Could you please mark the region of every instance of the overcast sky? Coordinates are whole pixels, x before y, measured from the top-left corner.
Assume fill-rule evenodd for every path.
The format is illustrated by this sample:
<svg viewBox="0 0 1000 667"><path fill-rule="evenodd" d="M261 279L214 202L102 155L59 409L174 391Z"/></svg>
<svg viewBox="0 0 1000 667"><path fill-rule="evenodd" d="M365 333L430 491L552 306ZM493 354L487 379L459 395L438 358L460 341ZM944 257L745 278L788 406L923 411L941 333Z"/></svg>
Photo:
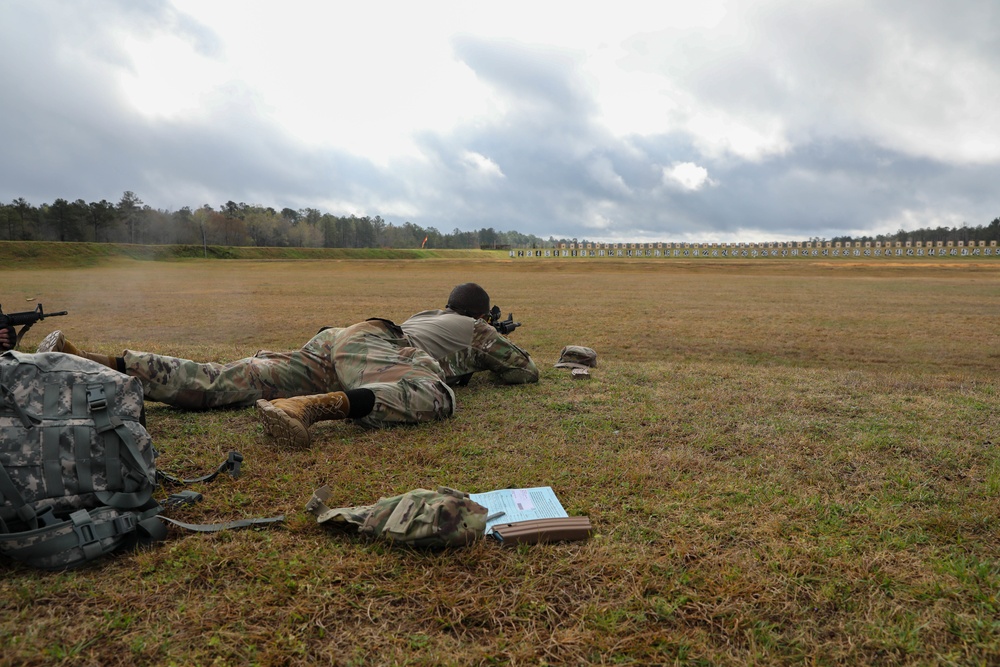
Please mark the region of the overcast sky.
<svg viewBox="0 0 1000 667"><path fill-rule="evenodd" d="M234 202L372 216L449 231L483 228L595 240L731 241L794 240L935 226L983 225L1000 215L1000 1L993 0L799 0L552 2L394 2L151 0L0 0L0 202L23 197L37 206L57 198L116 201L129 189L154 209Z"/></svg>

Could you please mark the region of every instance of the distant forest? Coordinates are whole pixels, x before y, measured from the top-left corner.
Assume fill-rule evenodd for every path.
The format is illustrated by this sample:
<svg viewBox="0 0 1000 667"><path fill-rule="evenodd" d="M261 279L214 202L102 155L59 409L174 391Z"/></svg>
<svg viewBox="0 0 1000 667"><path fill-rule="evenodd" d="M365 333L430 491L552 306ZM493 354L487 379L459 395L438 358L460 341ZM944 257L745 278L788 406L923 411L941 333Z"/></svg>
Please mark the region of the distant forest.
<svg viewBox="0 0 1000 667"><path fill-rule="evenodd" d="M489 248L545 248L571 242L588 243L586 238L542 238L529 234L485 228L474 231L453 230L449 233L407 222L397 225L376 216L337 216L311 208L277 210L273 208L229 201L217 208L207 204L197 209L186 207L174 212L150 208L134 192L126 191L118 202L56 199L53 203L36 206L21 198L0 206L0 240L41 240L71 242L100 242L146 244L186 244L232 246L353 248L409 248L464 249ZM927 228L872 236L840 236L829 239L817 237L802 240L819 241L1000 241L1000 220L1000 216L987 225Z"/></svg>

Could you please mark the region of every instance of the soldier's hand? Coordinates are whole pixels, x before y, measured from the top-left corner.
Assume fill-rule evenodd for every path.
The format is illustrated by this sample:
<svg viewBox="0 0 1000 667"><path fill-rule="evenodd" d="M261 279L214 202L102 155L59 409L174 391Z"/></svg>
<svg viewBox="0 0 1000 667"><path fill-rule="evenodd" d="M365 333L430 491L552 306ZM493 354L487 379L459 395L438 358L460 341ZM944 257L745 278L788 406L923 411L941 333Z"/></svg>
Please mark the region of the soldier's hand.
<svg viewBox="0 0 1000 667"><path fill-rule="evenodd" d="M12 329L4 328L0 330L0 351L10 350L15 339L12 335Z"/></svg>

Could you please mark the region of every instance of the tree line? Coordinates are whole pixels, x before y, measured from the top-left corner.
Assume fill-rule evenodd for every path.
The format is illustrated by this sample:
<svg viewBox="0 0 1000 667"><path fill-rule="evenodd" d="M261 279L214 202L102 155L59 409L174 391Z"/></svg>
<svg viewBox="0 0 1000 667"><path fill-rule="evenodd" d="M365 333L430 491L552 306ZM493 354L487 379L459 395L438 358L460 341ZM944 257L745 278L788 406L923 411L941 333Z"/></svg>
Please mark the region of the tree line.
<svg viewBox="0 0 1000 667"><path fill-rule="evenodd" d="M843 236L835 237L829 240L834 242L841 241L877 241L924 242L954 242L963 241L967 246L970 242L989 241L997 241L1000 245L1000 216L985 225L971 226L964 224L958 227L939 226L935 228L924 228L908 231L900 229L896 233L857 237Z"/></svg>
<svg viewBox="0 0 1000 667"><path fill-rule="evenodd" d="M0 240L37 240L75 242L241 246L357 248L385 247L402 248L474 249L484 247L550 247L556 243L555 239L544 240L534 235L485 228L475 231L454 230L449 233L407 222L396 225L378 216L337 216L311 208L277 210L273 208L230 201L217 207L206 204L197 209L184 207L176 211L155 209L145 204L134 192L126 191L118 202L57 199L50 204L34 205L20 197L7 204L0 204Z"/></svg>
<svg viewBox="0 0 1000 667"><path fill-rule="evenodd" d="M146 204L132 191L126 191L117 202L56 199L50 204L33 205L23 198L14 199L10 204L0 204L0 240L34 240L147 244L184 244L234 246L369 248L373 247L459 249L492 248L549 248L564 243L588 243L586 238L543 238L514 231L498 231L492 228L444 233L433 227L424 227L408 222L393 224L378 216L337 216L311 208L277 210L273 208L230 201L217 207L206 204L197 209L184 207L176 211L154 209ZM923 241L1000 242L1000 220L1000 216L986 225L926 228L872 236L837 236L829 241ZM826 238L813 237L807 240L826 242Z"/></svg>

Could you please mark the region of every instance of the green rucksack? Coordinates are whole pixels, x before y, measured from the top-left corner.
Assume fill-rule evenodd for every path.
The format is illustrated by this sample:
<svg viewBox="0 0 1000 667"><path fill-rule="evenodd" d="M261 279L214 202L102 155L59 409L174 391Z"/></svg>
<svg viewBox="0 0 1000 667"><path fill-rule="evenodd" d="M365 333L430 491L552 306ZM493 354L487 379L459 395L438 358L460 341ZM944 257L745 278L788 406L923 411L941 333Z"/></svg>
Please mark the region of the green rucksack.
<svg viewBox="0 0 1000 667"><path fill-rule="evenodd" d="M140 381L86 359L59 353L26 354L10 350L0 357L0 554L43 569L63 569L82 565L121 547L160 540L166 536L165 520L195 530L213 530L265 523L281 518L235 522L213 526L188 525L158 516L164 507L152 496L159 483L189 483L207 481L226 470L237 477L242 457L235 451L215 473L195 480L182 480L155 470L156 451L144 425L143 394ZM169 502L191 502L198 494L176 494Z"/></svg>

